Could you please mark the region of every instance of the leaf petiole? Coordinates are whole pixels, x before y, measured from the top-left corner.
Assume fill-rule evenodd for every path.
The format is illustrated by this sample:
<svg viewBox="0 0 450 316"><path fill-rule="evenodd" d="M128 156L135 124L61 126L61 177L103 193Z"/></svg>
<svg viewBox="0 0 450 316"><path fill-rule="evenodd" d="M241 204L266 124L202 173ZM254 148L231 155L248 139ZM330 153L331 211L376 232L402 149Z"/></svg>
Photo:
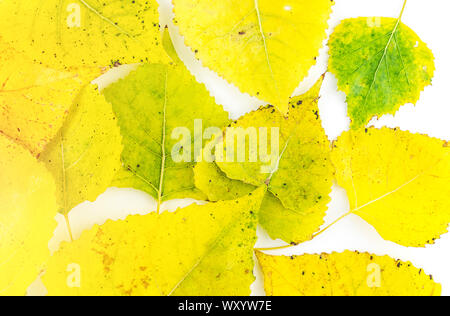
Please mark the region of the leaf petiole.
<svg viewBox="0 0 450 316"><path fill-rule="evenodd" d="M64 214L65 221L67 228L68 232L71 242L75 241L74 240L72 231L70 223L69 216L68 214Z"/></svg>

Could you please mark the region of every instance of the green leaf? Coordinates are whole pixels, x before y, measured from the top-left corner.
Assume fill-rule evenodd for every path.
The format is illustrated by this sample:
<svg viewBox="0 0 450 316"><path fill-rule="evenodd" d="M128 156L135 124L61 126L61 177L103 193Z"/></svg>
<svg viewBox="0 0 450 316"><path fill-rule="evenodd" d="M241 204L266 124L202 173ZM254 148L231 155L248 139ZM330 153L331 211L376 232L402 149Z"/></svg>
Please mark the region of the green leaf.
<svg viewBox="0 0 450 316"><path fill-rule="evenodd" d="M205 296L210 295L241 296L250 294L250 287L255 279L252 272L254 267L253 250L256 240L257 215L264 189L259 189L252 194L241 199L199 206L193 205L175 213L151 214L144 216L132 216L123 221L114 222L110 221L82 234L80 239L72 243L64 243L61 248L50 261L47 272L43 279L50 295L131 295L135 296L144 295ZM70 287L67 282L69 273L66 271L69 265L78 267L80 287Z"/></svg>
<svg viewBox="0 0 450 316"><path fill-rule="evenodd" d="M85 201L93 201L108 188L120 167L120 156L122 149L120 131L111 106L98 91L96 86L87 85L77 98L70 112L68 119L57 137L47 147L40 157L40 161L46 164L56 180L58 189L57 196L62 214L67 215L72 208Z"/></svg>
<svg viewBox="0 0 450 316"><path fill-rule="evenodd" d="M354 129L364 126L375 116L380 116L384 114L393 114L403 105L409 103L415 104L420 99L420 92L431 83L435 68L433 54L424 42L408 27L398 19L386 18L357 18L345 20L336 28L330 39L330 62L329 69L338 78L338 88L346 93L349 113Z"/></svg>
<svg viewBox="0 0 450 316"><path fill-rule="evenodd" d="M86 0L53 0L41 1L35 0L27 1L26 6L21 0L5 0L0 2L0 28L2 32L2 37L18 50L26 53L34 59L56 69L78 67L102 67L144 62L165 62L169 59L161 46L158 7L156 0L112 1Z"/></svg>
<svg viewBox="0 0 450 316"><path fill-rule="evenodd" d="M200 161L195 167L195 186L207 195L209 201L231 200L236 199L255 190L255 186L247 184L241 181L228 178L224 172L219 168L215 162L210 163L205 161Z"/></svg>
<svg viewBox="0 0 450 316"><path fill-rule="evenodd" d="M327 23L335 1L325 0L284 2L269 0L196 0L174 0L175 21L185 39L187 46L191 47L203 64L234 84L242 91L272 104L284 114L288 111L289 99L298 85L307 75L309 70L315 63L326 36Z"/></svg>
<svg viewBox="0 0 450 316"><path fill-rule="evenodd" d="M197 155L201 152L203 131L210 127L215 127L220 130L229 122L227 113L217 104L203 85L198 83L195 79L182 64L172 65L151 64L142 66L128 77L105 89L104 93L106 97L112 104L118 118L124 140L124 150L122 155L123 169L118 176L115 184L120 187L129 187L141 190L150 194L157 199L159 207L165 200L180 198L188 198L205 199L204 195L195 187L193 169ZM188 156L182 161L174 161L172 153L179 143L185 141L180 151ZM181 140L177 132L180 128L189 134ZM196 120L203 125L194 131L194 124Z"/></svg>
<svg viewBox="0 0 450 316"><path fill-rule="evenodd" d="M330 144L321 123L318 112L318 97L322 79L310 92L302 96L292 99L291 103L290 116L286 118L272 107L266 107L247 115L231 126L244 128L253 127L279 128L280 138L280 157L276 156L275 161L268 173L264 173L261 168L267 165L260 160L256 162L221 162L209 163L205 161L198 163L195 169L195 178L197 187L207 194L209 199L215 201L225 199L233 199L249 192L254 188L267 185L268 191L262 205L260 216L260 222L273 238L280 238L289 243L299 243L310 239L323 223L324 218L334 177L334 170L331 164L330 153ZM217 143L226 142L220 139ZM226 151L231 149L226 145ZM269 138L269 145L273 139ZM247 153L249 148L247 143Z"/></svg>

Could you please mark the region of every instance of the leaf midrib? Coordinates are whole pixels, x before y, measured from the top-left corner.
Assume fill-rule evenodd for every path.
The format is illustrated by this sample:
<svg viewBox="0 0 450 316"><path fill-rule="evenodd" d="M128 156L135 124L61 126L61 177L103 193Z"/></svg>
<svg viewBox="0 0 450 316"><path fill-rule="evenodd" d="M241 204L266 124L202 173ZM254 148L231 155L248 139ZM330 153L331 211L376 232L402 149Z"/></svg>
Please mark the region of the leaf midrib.
<svg viewBox="0 0 450 316"><path fill-rule="evenodd" d="M101 14L99 11L94 8L88 3L84 0L79 0L86 8L92 12L98 17L102 20L114 27L118 30L123 33L129 37L134 39L134 35L133 35L123 28L121 27L110 19Z"/></svg>
<svg viewBox="0 0 450 316"><path fill-rule="evenodd" d="M378 63L370 86L368 91L364 99L364 102L363 107L366 107L367 103L368 100L376 81L380 69L383 62L387 56L389 48L390 47L393 40L396 41L396 34L398 31L401 21L403 15L406 7L407 1L408 0L405 0L402 10L388 41L384 49L384 50L383 54ZM400 55L400 50L399 53Z"/></svg>
<svg viewBox="0 0 450 316"><path fill-rule="evenodd" d="M349 215L356 214L361 210L367 207L395 194L411 184L417 181L418 179L427 175L442 162L444 158L441 158L434 164L429 168L424 170L418 174L414 177L387 193L378 197L361 206L357 207L354 209L343 215L341 219L348 216ZM444 157L448 156L448 154L447 153ZM355 194L357 194L356 192L355 190Z"/></svg>
<svg viewBox="0 0 450 316"><path fill-rule="evenodd" d="M200 258L196 261L192 267L186 274L175 286L169 293L167 296L172 296L175 292L188 278L201 264L208 255L214 251L214 250L218 245L221 240L223 240L226 235L230 232L233 227L237 225L236 223L239 217L243 215L240 211L239 215L240 216L236 215L235 216L231 221L230 219L230 224L229 224L223 228L217 237L211 245Z"/></svg>
<svg viewBox="0 0 450 316"><path fill-rule="evenodd" d="M270 61L270 57L268 49L266 35L265 37L262 21L261 15L259 7L259 3L258 0L255 0L255 9L257 16L260 32L262 39L264 47L267 64L273 81L277 92L278 97L278 101L280 101L281 100L279 87L274 74L271 62Z"/></svg>
<svg viewBox="0 0 450 316"><path fill-rule="evenodd" d="M166 67L164 93L163 116L162 140L161 145L161 151L162 155L160 174L160 180L158 192L158 207L157 211L159 214L161 207L163 200L163 196L164 182L166 163L166 145L167 123L167 116L166 118L167 113L168 91L168 70Z"/></svg>

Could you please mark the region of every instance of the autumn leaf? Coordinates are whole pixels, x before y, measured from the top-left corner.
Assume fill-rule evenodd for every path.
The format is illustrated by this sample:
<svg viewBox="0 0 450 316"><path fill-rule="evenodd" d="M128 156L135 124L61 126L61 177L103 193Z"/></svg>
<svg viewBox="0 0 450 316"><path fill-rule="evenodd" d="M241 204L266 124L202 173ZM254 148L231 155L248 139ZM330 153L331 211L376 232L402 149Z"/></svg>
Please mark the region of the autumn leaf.
<svg viewBox="0 0 450 316"><path fill-rule="evenodd" d="M269 0L224 1L216 0L175 0L175 21L186 41L186 45L192 48L204 65L237 86L241 91L260 98L274 105L285 115L288 110L289 98L299 84L307 75L310 68L316 63L316 59L326 37L327 21L331 13L334 2L327 0L318 0L314 1L300 0L286 4L282 2Z"/></svg>
<svg viewBox="0 0 450 316"><path fill-rule="evenodd" d="M297 243L309 240L322 224L329 201L334 172L330 157L330 144L321 124L317 102L322 79L306 94L291 100L289 118L286 118L280 113L269 106L247 115L232 125L231 128L241 128L241 136L252 135L252 127L259 130L257 137L259 150L268 144L270 149L273 140L278 142L277 133L271 135L265 143L261 142L261 136L265 132L259 128L265 128L270 134L273 127L279 129L279 157L276 151L270 163L262 161L261 154L256 162L238 162L239 149L235 147L234 162L228 162L227 156L231 148L228 142L228 135L233 130L227 129L224 138L216 142L220 148L225 146L226 150L219 162L215 153L216 163L204 160L195 166L195 176L196 186L200 189L213 201L236 198L260 186L268 185L268 192L264 200L260 214L260 222L273 238L280 238L289 243ZM247 158L255 149L250 150L249 141L246 148ZM274 153L268 150L269 157ZM264 168L269 172L262 172Z"/></svg>
<svg viewBox="0 0 450 316"><path fill-rule="evenodd" d="M0 296L12 295L23 296L30 285L38 276L42 265L48 258L50 254L48 247L48 243L56 226L55 217L57 213L57 206L55 198L55 184L51 175L28 151L0 134L0 203L1 207L0 216Z"/></svg>
<svg viewBox="0 0 450 316"><path fill-rule="evenodd" d="M87 67L101 67L144 62L164 62L168 60L160 42L158 5L155 0L116 1L56 0L45 1L31 0L25 5L20 0L5 0L0 2L0 23L1 35L13 46L38 61L53 68L59 69Z"/></svg>
<svg viewBox="0 0 450 316"><path fill-rule="evenodd" d="M375 227L382 237L405 246L422 247L427 244L431 244L443 234L447 232L447 228L450 221L450 190L448 185L450 174L450 151L447 142L421 135L386 128L380 129L370 128L370 129L344 133L333 146L332 159L336 167L338 184L347 190L350 201L351 211L343 216L354 214L359 216Z"/></svg>
<svg viewBox="0 0 450 316"><path fill-rule="evenodd" d="M83 83L80 77L72 73L53 70L32 61L4 42L0 36L0 133L5 135L29 149L33 155L37 156L43 151L45 147L55 136L62 125L75 98L81 89Z"/></svg>
<svg viewBox="0 0 450 316"><path fill-rule="evenodd" d="M341 253L295 256L290 257L278 256L271 256L258 252L257 257L264 273L266 294L270 296L441 296L441 285L434 282L432 277L425 274L422 269L415 268L412 263L395 260L387 256L377 256L364 253L346 251Z"/></svg>
<svg viewBox="0 0 450 316"><path fill-rule="evenodd" d="M225 133L225 161L218 161L217 165L224 171L229 178L242 181L248 184L259 186L268 183L269 191L279 198L285 207L292 209L301 208L308 208L316 204L321 197L330 193L333 172L330 160L330 144L321 123L318 106L319 93L323 81L322 77L313 88L307 94L292 99L290 103L290 111L288 119L275 111L270 106L245 116L231 127L246 129L250 127L265 128L279 128L279 144L279 154L267 164L260 159L256 162L239 162L237 149L234 153L234 162L228 162L228 153L231 149L228 145L228 135ZM267 142L268 147L271 147L274 135L268 131L272 137L268 137ZM260 144L259 151L267 144ZM311 193L311 199L306 198Z"/></svg>
<svg viewBox="0 0 450 316"><path fill-rule="evenodd" d="M250 193L255 190L256 187L238 180L234 180L227 177L225 173L218 167L216 163L204 161L197 163L194 169L195 181L196 187L206 194L209 201L233 200Z"/></svg>
<svg viewBox="0 0 450 316"><path fill-rule="evenodd" d="M241 199L202 206L194 205L174 213L152 214L145 216L134 216L118 222L109 221L102 226L96 226L90 231L84 233L80 239L72 243L65 243L51 259L46 273L43 279L50 295L164 295L187 296L198 295L250 295L250 287L254 280L253 271L253 249L256 239L257 215L264 189L259 189L252 194ZM67 271L68 266L78 267L78 273L73 276L74 282L79 281L79 287L68 287L67 280L70 275Z"/></svg>
<svg viewBox="0 0 450 316"><path fill-rule="evenodd" d="M54 176L58 187L57 196L61 214L67 215L71 209L85 201L93 201L109 187L117 171L121 168L120 157L122 150L120 131L111 106L98 91L96 86L90 84L80 93L71 109L70 114L64 126L56 137L41 155L40 160L44 163Z"/></svg>
<svg viewBox="0 0 450 316"><path fill-rule="evenodd" d="M169 65L155 64L144 65L124 79L108 87L104 92L106 97L112 104L118 119L124 141L124 150L122 156L124 169L118 176L115 185L121 187L129 187L141 190L150 194L158 201L159 208L165 200L180 198L194 198L202 200L206 197L195 187L193 169L198 152L202 150L203 130L214 127L219 130L229 122L227 113L220 107L202 84L198 83L182 63ZM174 152L181 157L174 160ZM199 126L194 130L197 121Z"/></svg>
<svg viewBox="0 0 450 316"><path fill-rule="evenodd" d="M329 70L338 78L338 88L347 94L348 110L354 129L364 126L375 116L380 116L384 114L394 114L403 105L409 103L415 104L419 99L421 91L431 83L435 68L433 54L424 42L405 24L401 23L401 19L383 18L358 18L344 20L335 30L329 41L330 53Z"/></svg>

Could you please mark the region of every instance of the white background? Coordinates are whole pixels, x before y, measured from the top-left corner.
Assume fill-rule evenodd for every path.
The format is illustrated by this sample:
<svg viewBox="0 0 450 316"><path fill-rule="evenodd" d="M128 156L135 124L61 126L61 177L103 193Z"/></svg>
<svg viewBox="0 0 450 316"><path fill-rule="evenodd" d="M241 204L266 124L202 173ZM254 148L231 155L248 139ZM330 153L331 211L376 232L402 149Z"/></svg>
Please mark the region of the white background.
<svg viewBox="0 0 450 316"><path fill-rule="evenodd" d="M450 140L450 103L448 93L450 86L448 79L450 71L450 46L448 37L450 4L449 0L409 0L403 19L433 51L436 58L436 71L432 86L426 88L416 106L406 105L394 116L388 115L371 123L377 127L388 126L426 134L446 140ZM379 255L389 255L394 258L412 262L416 266L422 268L443 285L443 295L450 295L450 238L449 234L443 236L436 244L425 249L406 248L384 240L379 235L371 226L357 216L351 215L314 240L287 250L273 252L273 254L296 255L349 250L365 251ZM171 0L157 0L161 5L161 25L168 24L178 52L181 58L199 81L205 84L220 105L230 113L230 117L235 119L250 111L255 110L265 102L241 93L237 88L228 84L214 73L205 68L194 58L194 54L184 44L183 39L171 22L172 18ZM83 230L89 229L95 224L102 224L108 219L122 219L131 214L146 214L156 209L156 202L144 193L129 189L122 190L111 188L94 203L85 203L72 211L70 217L76 239ZM337 91L336 79L328 72L321 92L320 111L324 127L331 140L336 139L341 133L349 128L349 122L344 94ZM331 20L329 34L342 19L363 16L375 16L398 17L404 0L337 0ZM349 210L349 203L344 190L335 186L332 195L333 200L330 206L324 227ZM305 93L327 69L328 50L325 46L321 51L318 65L311 70L310 75L299 87L294 95ZM102 87L127 74L134 66L124 66L112 71L96 82ZM52 250L57 249L59 241L68 239L63 217L58 217L59 226L50 245ZM269 247L283 245L282 241L271 241L260 228L257 247ZM257 264L255 268L256 281L252 288L254 295L264 295L262 275ZM194 202L190 200L172 201L165 204L163 208L171 211ZM44 294L46 289L37 281L30 289L29 294ZM285 1L287 6L291 0L273 0Z"/></svg>

